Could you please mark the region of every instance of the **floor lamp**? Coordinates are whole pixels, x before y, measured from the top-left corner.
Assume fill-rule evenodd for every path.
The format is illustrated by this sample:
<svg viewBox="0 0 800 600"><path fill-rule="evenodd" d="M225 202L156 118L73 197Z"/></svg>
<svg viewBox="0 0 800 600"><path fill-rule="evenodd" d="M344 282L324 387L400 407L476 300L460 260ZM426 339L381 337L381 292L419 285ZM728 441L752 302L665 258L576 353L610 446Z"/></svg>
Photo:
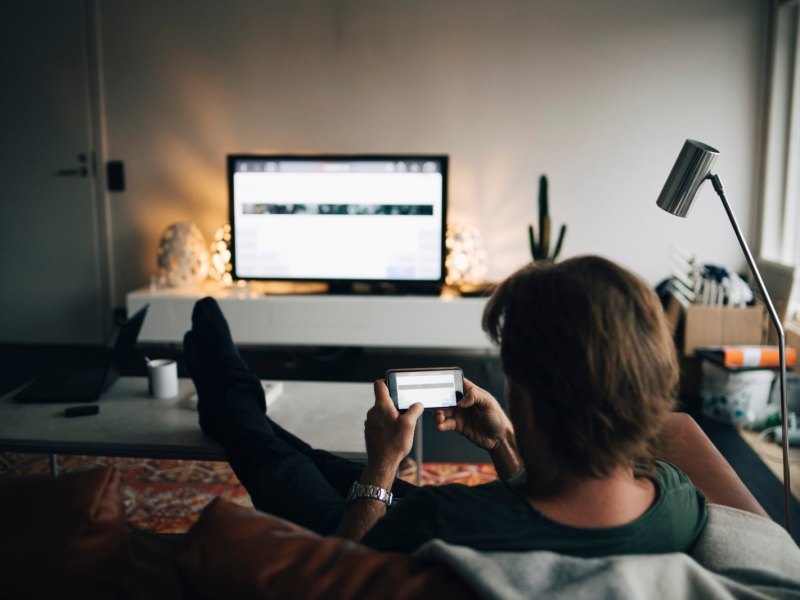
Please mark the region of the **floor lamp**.
<svg viewBox="0 0 800 600"><path fill-rule="evenodd" d="M789 451L788 438L786 386L785 335L782 324L764 284L756 264L725 195L722 183L717 175L710 172L719 154L718 150L695 140L686 140L682 149L657 200L657 205L664 210L679 217L686 217L698 190L707 178L711 181L712 185L721 200L766 306L771 320L777 332L780 367L780 399L783 465L784 503L784 526L791 535Z"/></svg>

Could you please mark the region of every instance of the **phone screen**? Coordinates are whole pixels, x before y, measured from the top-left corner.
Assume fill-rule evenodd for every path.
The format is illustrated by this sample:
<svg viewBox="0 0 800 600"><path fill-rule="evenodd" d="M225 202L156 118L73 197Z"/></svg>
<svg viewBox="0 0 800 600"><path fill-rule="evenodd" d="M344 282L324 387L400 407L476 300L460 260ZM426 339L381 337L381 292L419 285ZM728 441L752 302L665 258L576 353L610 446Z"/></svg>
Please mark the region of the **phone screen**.
<svg viewBox="0 0 800 600"><path fill-rule="evenodd" d="M420 402L427 408L443 408L455 406L457 401L463 393L463 374L461 368L442 368L440 369L405 370L390 370L387 374L387 383L391 397L399 410L405 410L415 403Z"/></svg>

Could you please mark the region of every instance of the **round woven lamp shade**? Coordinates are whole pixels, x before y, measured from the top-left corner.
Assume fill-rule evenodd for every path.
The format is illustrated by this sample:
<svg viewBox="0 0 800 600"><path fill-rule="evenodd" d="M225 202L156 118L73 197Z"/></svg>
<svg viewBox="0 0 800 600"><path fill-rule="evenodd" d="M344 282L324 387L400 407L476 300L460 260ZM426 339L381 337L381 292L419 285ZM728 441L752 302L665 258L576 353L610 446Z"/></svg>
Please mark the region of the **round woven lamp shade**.
<svg viewBox="0 0 800 600"><path fill-rule="evenodd" d="M209 256L208 247L202 234L196 226L189 222L178 222L169 225L162 235L158 245L157 258L157 263L159 278L171 287L194 285L205 280L209 273Z"/></svg>

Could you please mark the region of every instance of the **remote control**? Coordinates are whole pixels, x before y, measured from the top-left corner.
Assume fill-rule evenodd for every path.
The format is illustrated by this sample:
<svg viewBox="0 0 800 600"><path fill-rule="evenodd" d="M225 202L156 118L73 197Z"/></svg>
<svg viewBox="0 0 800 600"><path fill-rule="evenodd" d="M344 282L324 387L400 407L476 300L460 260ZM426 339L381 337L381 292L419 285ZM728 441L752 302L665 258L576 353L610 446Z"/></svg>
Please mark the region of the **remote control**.
<svg viewBox="0 0 800 600"><path fill-rule="evenodd" d="M67 407L64 412L65 417L74 417L98 414L99 412L99 406L95 404L89 405L83 405L77 406Z"/></svg>

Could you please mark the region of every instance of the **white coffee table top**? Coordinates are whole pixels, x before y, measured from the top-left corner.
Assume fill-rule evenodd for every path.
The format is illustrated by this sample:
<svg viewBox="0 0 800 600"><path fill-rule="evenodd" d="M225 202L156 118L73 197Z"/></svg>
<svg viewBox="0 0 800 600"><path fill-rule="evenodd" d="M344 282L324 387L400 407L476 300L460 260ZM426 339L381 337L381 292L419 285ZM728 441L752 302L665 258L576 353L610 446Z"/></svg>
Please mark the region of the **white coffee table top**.
<svg viewBox="0 0 800 600"><path fill-rule="evenodd" d="M165 458L224 460L225 456L220 446L199 430L197 411L191 408L190 397L195 393L192 381L180 379L178 397L166 401L147 397L147 382L145 378L123 377L98 401L100 412L96 415L68 418L64 417L64 409L72 404L20 404L12 400L15 391L0 398L0 449L5 451L130 456ZM362 458L366 456L363 428L366 412L374 403L371 383L313 382L284 382L283 393L269 406L269 416L282 426L313 446L350 458Z"/></svg>

